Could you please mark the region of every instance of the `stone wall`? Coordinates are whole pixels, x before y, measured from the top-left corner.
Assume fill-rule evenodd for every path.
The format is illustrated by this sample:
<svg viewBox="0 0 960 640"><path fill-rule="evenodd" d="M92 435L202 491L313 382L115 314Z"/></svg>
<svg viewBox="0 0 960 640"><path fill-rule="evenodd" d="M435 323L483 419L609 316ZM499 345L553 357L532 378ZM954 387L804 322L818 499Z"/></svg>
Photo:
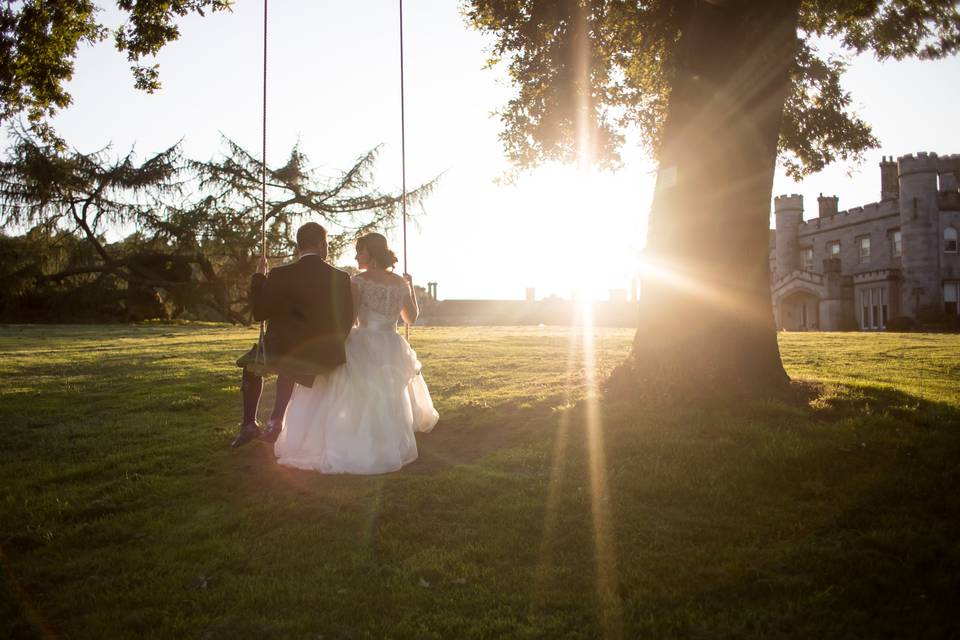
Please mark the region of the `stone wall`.
<svg viewBox="0 0 960 640"><path fill-rule="evenodd" d="M538 301L516 300L441 300L427 310L423 310L417 324L450 326L459 325L506 326L553 325L564 326L582 324L584 319L580 305L568 300L549 298ZM619 327L636 327L638 323L639 302L625 301L596 301L591 303L591 321L596 326Z"/></svg>
<svg viewBox="0 0 960 640"><path fill-rule="evenodd" d="M832 257L828 252L830 242L840 241L841 273L852 274L879 269L899 268L900 260L892 256L892 232L900 227L900 218L897 200L889 200L843 211L834 216L809 220L799 225L798 242L801 251L809 246L813 248L813 271L821 273L823 260ZM859 247L858 238L869 235L871 243L871 259L862 265L859 261Z"/></svg>

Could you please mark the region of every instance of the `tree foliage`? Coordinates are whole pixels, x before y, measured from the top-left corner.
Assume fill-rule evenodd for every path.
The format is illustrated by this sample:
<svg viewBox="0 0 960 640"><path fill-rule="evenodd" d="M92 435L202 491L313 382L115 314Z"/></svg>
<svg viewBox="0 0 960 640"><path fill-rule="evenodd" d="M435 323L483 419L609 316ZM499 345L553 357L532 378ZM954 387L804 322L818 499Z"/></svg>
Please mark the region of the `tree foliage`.
<svg viewBox="0 0 960 640"><path fill-rule="evenodd" d="M358 237L373 230L388 227L401 215L400 195L382 192L374 183L373 174L379 147L373 149L359 157L349 169L331 176L325 176L311 167L309 159L296 144L284 164L276 168L268 168L265 214L267 222L274 234L267 239L273 253L290 253L293 249L292 239L293 225L304 218L323 220L337 231L329 236L330 254L335 258ZM248 237L251 251L258 247L260 226L237 226L242 221L259 220L261 213L261 163L257 158L231 140L223 138L225 152L218 158L205 162L192 162L191 167L206 197L204 207L211 219L235 229L250 229L256 231ZM415 205L431 192L434 180L407 192L407 205Z"/></svg>
<svg viewBox="0 0 960 640"><path fill-rule="evenodd" d="M202 162L185 158L177 145L139 162L132 151L116 158L109 147L89 154L61 148L15 127L7 161L0 162L0 220L5 226L32 229L26 236L8 240L20 253L34 258L10 262L7 271L20 288L31 281L32 295L53 285L98 283L110 291L123 290L126 318L177 317L245 321L247 284L261 251L261 200L265 205L267 255L278 261L292 255L294 228L307 219L322 222L330 231L331 258L335 258L362 233L390 227L401 213L401 195L381 192L371 179L377 149L362 155L349 170L329 177L309 167L309 159L295 146L283 166L267 168L266 200L262 200L261 163L242 147L225 138L221 156ZM82 243L86 250L57 253L59 259L39 261L34 246L64 244L64 234ZM432 181L407 193L407 203L416 203L430 192ZM108 241L107 234L119 231L128 234L122 240Z"/></svg>
<svg viewBox="0 0 960 640"><path fill-rule="evenodd" d="M494 36L488 64L505 63L517 92L499 113L503 123L501 138L508 158L521 169L545 160L571 161L577 158L577 131L587 131L592 155L602 166L618 166L620 148L628 131L634 131L649 151L657 155L671 90L683 66L679 45L700 0L467 0L464 13L472 26ZM934 60L960 50L960 15L956 0L803 0L800 9L797 49L779 142L780 159L789 174L796 178L818 170L838 159L856 161L878 144L868 125L852 110L852 99L841 83L848 58L824 53L821 46L826 38L850 53L871 53L880 59L915 57Z"/></svg>
<svg viewBox="0 0 960 640"><path fill-rule="evenodd" d="M77 51L81 45L98 43L109 37L111 32L99 19L103 9L92 0L7 0L0 9L0 124L18 115L26 115L34 131L52 140L56 138L46 119L71 103L71 97L64 85L72 78ZM127 56L138 89L152 92L160 87L158 65L143 62L180 35L176 20L192 13L201 14L229 9L231 0L116 0L116 7L127 19L112 32L115 47Z"/></svg>

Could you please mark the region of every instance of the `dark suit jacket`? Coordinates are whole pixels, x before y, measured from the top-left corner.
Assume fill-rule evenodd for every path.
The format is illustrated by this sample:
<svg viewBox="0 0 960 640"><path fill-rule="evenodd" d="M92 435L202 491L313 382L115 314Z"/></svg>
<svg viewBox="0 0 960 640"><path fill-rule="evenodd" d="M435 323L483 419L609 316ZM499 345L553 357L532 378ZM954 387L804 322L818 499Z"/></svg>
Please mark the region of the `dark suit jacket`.
<svg viewBox="0 0 960 640"><path fill-rule="evenodd" d="M250 297L254 319L268 321L264 341L267 365L280 373L300 377L327 373L346 361L344 343L353 323L353 306L349 275L327 264L319 255L305 255L296 262L272 269L267 276L256 274L251 278Z"/></svg>

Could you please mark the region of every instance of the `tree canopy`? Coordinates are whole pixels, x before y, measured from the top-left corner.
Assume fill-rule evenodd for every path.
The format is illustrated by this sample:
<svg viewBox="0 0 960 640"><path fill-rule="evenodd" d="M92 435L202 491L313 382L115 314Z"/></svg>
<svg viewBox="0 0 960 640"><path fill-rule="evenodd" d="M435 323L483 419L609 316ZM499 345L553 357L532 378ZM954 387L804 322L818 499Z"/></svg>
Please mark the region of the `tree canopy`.
<svg viewBox="0 0 960 640"><path fill-rule="evenodd" d="M0 7L0 124L18 115L25 115L35 131L50 139L55 135L47 122L48 117L71 104L71 97L64 85L72 78L76 56L80 45L97 43L112 36L117 50L125 54L131 65L135 87L151 93L160 87L158 65L144 62L180 35L176 20L192 13L200 15L230 9L231 0L116 0L116 7L127 19L111 32L101 21L102 8L91 0L10 0Z"/></svg>
<svg viewBox="0 0 960 640"><path fill-rule="evenodd" d="M109 147L90 153L60 148L16 127L7 161L0 161L0 224L30 229L24 237L5 240L21 257L0 265L8 284L32 295L55 286L75 287L97 282L110 289L125 293L126 318L182 316L206 319L243 321L247 306L247 279L255 269L260 250L261 193L261 162L230 139L223 139L224 152L209 161L185 159L178 145L140 161L132 151L117 157ZM278 260L293 254L293 234L301 221L316 220L328 226L331 258L336 259L358 236L372 230L389 228L401 213L401 195L380 191L372 180L377 148L365 153L346 171L329 177L310 168L309 158L295 145L283 166L267 167L266 207L267 255ZM432 181L407 192L407 203L416 203L430 192ZM128 233L122 240L108 241L108 234Z"/></svg>
<svg viewBox="0 0 960 640"><path fill-rule="evenodd" d="M692 16L701 0L470 0L465 3L466 17L474 27L494 36L488 64L505 62L517 93L498 113L504 125L500 136L508 157L518 168L528 168L544 160L576 161L578 126L588 130L592 155L601 166L618 166L626 132L633 130L654 156L658 151L671 90L683 68L682 35L694 26ZM852 109L852 98L841 82L848 61L844 56L823 53L825 38L849 53L870 52L879 59L942 58L960 50L960 11L955 0L803 0L800 4L798 36L779 140L780 161L794 179L816 171L838 159L858 161L866 150L879 145L870 128ZM738 4L732 0L712 4ZM731 42L724 46L737 47L741 43Z"/></svg>

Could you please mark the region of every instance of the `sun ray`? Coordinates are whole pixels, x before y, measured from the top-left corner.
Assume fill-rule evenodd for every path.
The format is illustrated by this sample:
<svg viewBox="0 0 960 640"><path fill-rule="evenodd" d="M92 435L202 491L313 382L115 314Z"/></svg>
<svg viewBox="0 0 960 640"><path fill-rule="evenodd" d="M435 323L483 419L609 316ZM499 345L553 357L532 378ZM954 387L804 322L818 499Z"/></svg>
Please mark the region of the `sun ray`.
<svg viewBox="0 0 960 640"><path fill-rule="evenodd" d="M756 307L751 301L736 294L732 289L704 283L663 261L653 259L648 256L641 260L639 270L641 282L654 282L661 285L667 285L682 293L698 298L715 308L737 316L745 321L764 322L767 318L758 314ZM641 289L641 303L643 293Z"/></svg>
<svg viewBox="0 0 960 640"><path fill-rule="evenodd" d="M585 399L587 447L591 496L591 511L593 530L596 591L605 638L622 638L622 605L619 594L616 551L610 506L610 496L605 455L602 413L599 404L599 383L596 365L596 354L594 346L594 326L592 316L592 305L582 305L580 323L583 344L582 357L585 373L586 395Z"/></svg>
<svg viewBox="0 0 960 640"><path fill-rule="evenodd" d="M573 377L577 361L578 335L574 329L569 335L565 376L564 402L561 408L553 450L549 484L545 504L543 531L533 585L531 603L535 611L547 605L546 599L555 566L556 550L556 534L558 518L558 505L567 455L571 417L569 409L574 383Z"/></svg>
<svg viewBox="0 0 960 640"><path fill-rule="evenodd" d="M586 295L577 306L579 317L576 324L581 330L582 362L585 372L586 395L585 399L587 447L591 496L591 515L593 528L596 596L600 611L600 619L604 638L622 638L622 607L619 596L616 553L612 530L604 448L602 418L598 398L599 393L594 344L593 302ZM579 4L577 32L584 36L577 45L578 100L576 141L581 179L576 200L582 211L587 210L590 187L592 182L594 157L591 134L595 116L591 96L592 86L590 58L591 54L588 32L586 8Z"/></svg>
<svg viewBox="0 0 960 640"><path fill-rule="evenodd" d="M604 446L602 417L599 402L599 384L596 354L594 347L593 296L588 294L597 287L594 276L582 264L573 283L576 317L568 346L566 400L569 405L573 394L575 372L580 366L584 371L585 394L584 403L586 424L585 432L590 492L595 592L604 638L622 638L622 606L619 595L615 546L612 525ZM560 494L566 465L573 411L562 412L554 444L549 485L546 498L543 533L534 583L532 604L535 609L544 605L555 563ZM576 184L572 185L571 197L564 204L572 211L589 211L593 189L596 185L591 138L592 116L589 43L583 38L577 52L577 85L576 135L578 167ZM585 33L585 16L581 7L578 28Z"/></svg>

